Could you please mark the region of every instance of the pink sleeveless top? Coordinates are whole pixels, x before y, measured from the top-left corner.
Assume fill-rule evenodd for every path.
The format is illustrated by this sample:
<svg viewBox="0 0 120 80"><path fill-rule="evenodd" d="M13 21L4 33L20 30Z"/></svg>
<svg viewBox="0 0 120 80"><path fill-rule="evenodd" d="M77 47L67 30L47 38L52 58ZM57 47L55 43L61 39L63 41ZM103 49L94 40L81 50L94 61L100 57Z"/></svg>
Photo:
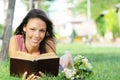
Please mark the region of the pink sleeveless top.
<svg viewBox="0 0 120 80"><path fill-rule="evenodd" d="M27 52L24 41L23 35L15 35L18 48L18 50L23 52Z"/></svg>

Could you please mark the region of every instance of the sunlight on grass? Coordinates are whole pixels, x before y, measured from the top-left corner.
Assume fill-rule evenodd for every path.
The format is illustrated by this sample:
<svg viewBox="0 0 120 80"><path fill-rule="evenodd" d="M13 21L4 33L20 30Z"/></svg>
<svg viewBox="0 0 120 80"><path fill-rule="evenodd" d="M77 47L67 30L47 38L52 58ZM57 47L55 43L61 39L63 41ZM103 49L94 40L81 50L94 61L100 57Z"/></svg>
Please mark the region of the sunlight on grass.
<svg viewBox="0 0 120 80"><path fill-rule="evenodd" d="M88 79L89 80L119 80L120 78L118 74L120 74L119 69L120 71L120 63L119 65L120 59L120 48L118 47L100 47L96 46L96 48L94 45L94 47L88 44L87 45L78 43L73 43L75 44L57 44L57 50L58 54L62 55L63 54L65 50L70 50L73 56L73 57L77 55L78 54L84 55L84 56L88 57L89 60L93 66L94 74L93 76Z"/></svg>
<svg viewBox="0 0 120 80"><path fill-rule="evenodd" d="M120 48L116 47L117 48L113 47L97 47L99 46L94 47L88 44L73 43L71 44L57 44L56 47L57 45L56 51L57 49L57 53L59 56L63 55L66 50L72 51L71 52L74 58L77 54L78 54L86 56L89 60L93 67L94 74L90 77L89 76L88 80L119 80L120 78L119 73L120 75L119 69L120 71L120 63L119 65L120 59ZM0 71L1 69L0 76L0 80L20 80L22 79L11 77L9 75L9 62L0 62ZM50 77L43 80L62 80L62 76L61 78L60 76L55 78L51 77Z"/></svg>

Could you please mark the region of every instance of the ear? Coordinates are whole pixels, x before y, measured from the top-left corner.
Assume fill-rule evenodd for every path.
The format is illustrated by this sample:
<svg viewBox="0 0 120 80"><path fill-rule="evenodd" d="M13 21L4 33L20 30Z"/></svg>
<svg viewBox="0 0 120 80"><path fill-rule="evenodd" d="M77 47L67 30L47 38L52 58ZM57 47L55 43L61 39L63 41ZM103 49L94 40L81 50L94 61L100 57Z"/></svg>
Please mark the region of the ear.
<svg viewBox="0 0 120 80"><path fill-rule="evenodd" d="M24 25L23 30L25 33L26 31L26 27Z"/></svg>

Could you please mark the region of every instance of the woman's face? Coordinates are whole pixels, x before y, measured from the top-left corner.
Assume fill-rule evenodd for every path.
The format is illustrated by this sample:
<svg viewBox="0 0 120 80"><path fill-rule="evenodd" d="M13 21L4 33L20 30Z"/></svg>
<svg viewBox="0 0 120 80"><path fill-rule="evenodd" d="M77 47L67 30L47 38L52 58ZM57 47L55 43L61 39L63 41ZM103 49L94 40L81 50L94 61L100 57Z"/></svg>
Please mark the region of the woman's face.
<svg viewBox="0 0 120 80"><path fill-rule="evenodd" d="M36 46L38 47L41 41L44 39L46 31L46 23L42 20L38 18L33 18L29 20L26 26L25 25L23 29L26 33L26 43L33 47L37 47Z"/></svg>

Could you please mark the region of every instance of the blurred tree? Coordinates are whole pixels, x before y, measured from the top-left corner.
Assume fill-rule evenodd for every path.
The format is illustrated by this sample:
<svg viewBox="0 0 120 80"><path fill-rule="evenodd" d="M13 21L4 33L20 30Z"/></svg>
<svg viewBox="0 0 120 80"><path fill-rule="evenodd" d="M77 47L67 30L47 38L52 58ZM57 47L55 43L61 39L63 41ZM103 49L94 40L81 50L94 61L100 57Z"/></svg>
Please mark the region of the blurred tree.
<svg viewBox="0 0 120 80"><path fill-rule="evenodd" d="M2 45L2 49L0 55L0 60L2 60L3 61L8 59L8 49L9 41L11 36L12 28L13 19L14 13L15 4L16 0L8 0L8 5L7 14L5 26L4 32Z"/></svg>
<svg viewBox="0 0 120 80"><path fill-rule="evenodd" d="M56 1L54 0L44 0L41 2L41 6L40 4L39 7L47 12L50 6L52 5L53 1Z"/></svg>
<svg viewBox="0 0 120 80"><path fill-rule="evenodd" d="M115 11L116 10L110 9L106 15L104 16L107 30L112 32L113 36L114 39L120 36L120 28L118 24L119 24L118 20L117 19L117 15Z"/></svg>
<svg viewBox="0 0 120 80"><path fill-rule="evenodd" d="M91 16L94 20L95 19L99 16L100 12L103 12L101 11L106 10L112 7L116 4L120 2L120 0L110 0L112 1L108 0L90 0L91 6ZM73 10L72 9L74 15L77 15L81 13L87 14L87 0L67 0L69 4L70 3L73 4L74 7Z"/></svg>
<svg viewBox="0 0 120 80"><path fill-rule="evenodd" d="M72 11L73 13L73 15L79 15L81 13L82 14L86 14L87 16L87 0L67 0L67 2L73 5Z"/></svg>
<svg viewBox="0 0 120 80"><path fill-rule="evenodd" d="M2 24L0 24L0 39L4 38L3 37L4 28Z"/></svg>
<svg viewBox="0 0 120 80"><path fill-rule="evenodd" d="M27 6L27 10L31 9L32 8L36 8L45 10L47 12L49 7L51 6L49 5L53 5L51 3L55 0L22 0L23 3Z"/></svg>
<svg viewBox="0 0 120 80"><path fill-rule="evenodd" d="M115 4L119 3L120 1L120 0L98 0L100 1L96 0L91 0L91 8L92 18L97 19L97 18L102 11L107 10L115 6Z"/></svg>
<svg viewBox="0 0 120 80"><path fill-rule="evenodd" d="M33 0L29 0L29 8L32 9L34 8L34 4Z"/></svg>
<svg viewBox="0 0 120 80"><path fill-rule="evenodd" d="M106 12L108 13L102 14L101 13L101 17L100 15L98 19L96 19L98 32L101 36L104 36L106 32L112 32L112 34L114 39L120 36L120 28L118 24L119 24L119 22L117 14L115 9L110 9Z"/></svg>
<svg viewBox="0 0 120 80"><path fill-rule="evenodd" d="M106 31L106 27L105 24L106 26L104 15L103 14L99 16L97 20L96 18L97 28L98 34L100 34L100 36L104 36L104 35L107 30Z"/></svg>

